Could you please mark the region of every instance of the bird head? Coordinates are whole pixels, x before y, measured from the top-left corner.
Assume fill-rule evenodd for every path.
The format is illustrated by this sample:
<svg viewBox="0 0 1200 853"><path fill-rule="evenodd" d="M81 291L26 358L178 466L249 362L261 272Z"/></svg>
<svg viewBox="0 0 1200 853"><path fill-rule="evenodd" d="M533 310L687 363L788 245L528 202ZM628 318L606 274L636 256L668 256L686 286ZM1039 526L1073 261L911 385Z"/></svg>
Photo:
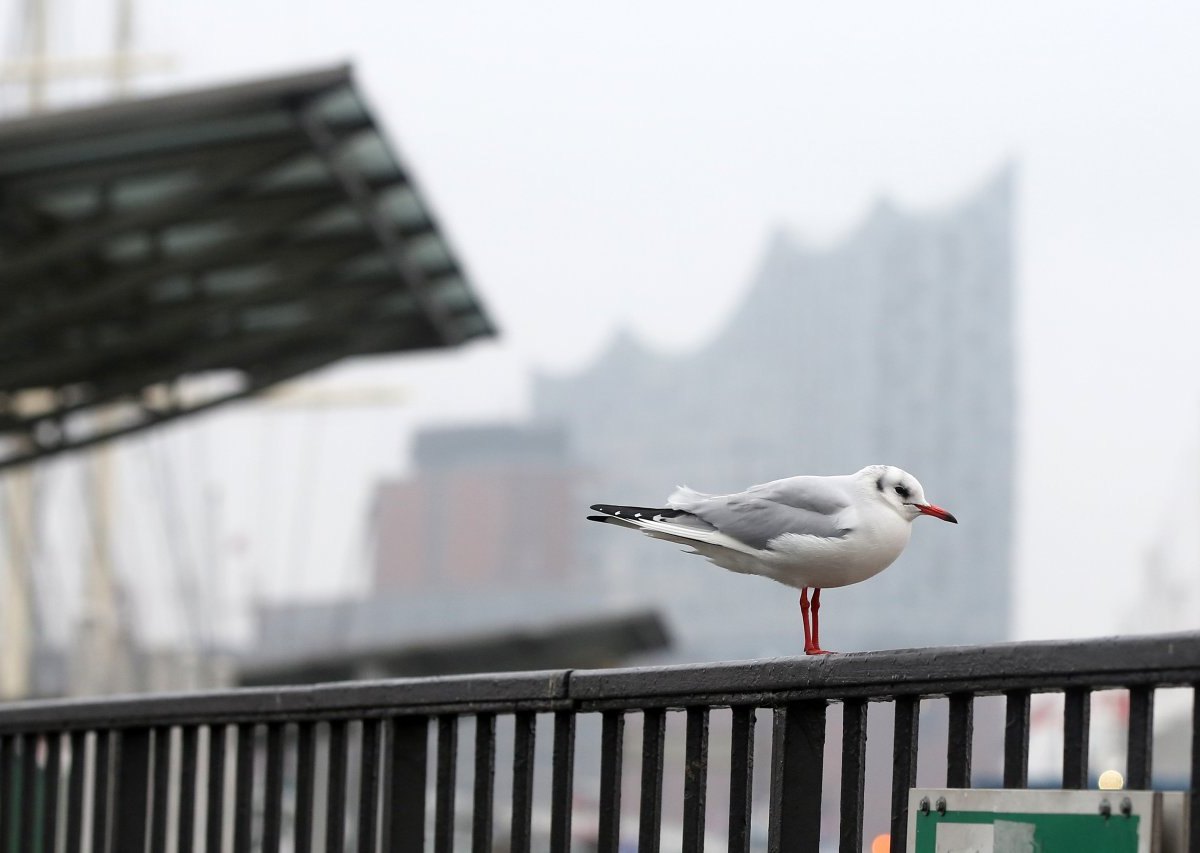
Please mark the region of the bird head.
<svg viewBox="0 0 1200 853"><path fill-rule="evenodd" d="M860 473L866 481L865 485L882 501L890 506L906 519L912 521L920 515L927 515L956 524L958 520L948 511L927 501L921 483L908 472L894 466L874 465L863 469Z"/></svg>

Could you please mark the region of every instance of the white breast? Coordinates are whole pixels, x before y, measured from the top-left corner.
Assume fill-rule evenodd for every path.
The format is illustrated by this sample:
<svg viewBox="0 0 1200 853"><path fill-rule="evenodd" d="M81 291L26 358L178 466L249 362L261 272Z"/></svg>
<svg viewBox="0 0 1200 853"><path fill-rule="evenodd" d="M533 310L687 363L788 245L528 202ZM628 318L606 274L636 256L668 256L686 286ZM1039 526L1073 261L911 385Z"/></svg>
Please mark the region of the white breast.
<svg viewBox="0 0 1200 853"><path fill-rule="evenodd" d="M771 568L766 574L778 581L797 588L809 587L828 588L850 585L867 580L887 568L902 552L909 540L911 524L886 506L862 519L845 538L834 539L785 533L771 542L768 550L760 552L762 561Z"/></svg>

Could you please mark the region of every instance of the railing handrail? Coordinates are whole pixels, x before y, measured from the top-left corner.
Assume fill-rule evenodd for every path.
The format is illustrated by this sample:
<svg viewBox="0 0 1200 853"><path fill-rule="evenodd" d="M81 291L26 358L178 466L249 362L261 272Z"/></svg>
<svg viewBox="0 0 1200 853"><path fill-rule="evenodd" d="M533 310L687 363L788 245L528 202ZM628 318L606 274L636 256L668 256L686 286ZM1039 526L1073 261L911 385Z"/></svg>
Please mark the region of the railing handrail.
<svg viewBox="0 0 1200 853"><path fill-rule="evenodd" d="M448 676L79 699L23 701L0 705L0 733L171 725L415 714L574 710L582 712L618 708L753 704L761 707L805 699L888 699L906 695L997 694L1013 690L1061 690L1072 687L1097 689L1135 686L1196 686L1200 671L1200 631L1131 637L1024 642L666 666L597 670L569 670Z"/></svg>

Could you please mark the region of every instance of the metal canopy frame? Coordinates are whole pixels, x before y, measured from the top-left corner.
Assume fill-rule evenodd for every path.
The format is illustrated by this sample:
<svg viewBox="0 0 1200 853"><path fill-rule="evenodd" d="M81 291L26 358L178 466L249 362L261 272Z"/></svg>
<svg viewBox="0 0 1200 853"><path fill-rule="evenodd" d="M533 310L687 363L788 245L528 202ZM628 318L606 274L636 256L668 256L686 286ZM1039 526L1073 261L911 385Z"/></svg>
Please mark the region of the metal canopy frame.
<svg viewBox="0 0 1200 853"><path fill-rule="evenodd" d="M346 66L271 80L0 122L0 438L0 469L93 444L254 394L275 383L352 356L453 346L496 331L423 198L372 117ZM214 381L182 384L182 380L204 375Z"/></svg>

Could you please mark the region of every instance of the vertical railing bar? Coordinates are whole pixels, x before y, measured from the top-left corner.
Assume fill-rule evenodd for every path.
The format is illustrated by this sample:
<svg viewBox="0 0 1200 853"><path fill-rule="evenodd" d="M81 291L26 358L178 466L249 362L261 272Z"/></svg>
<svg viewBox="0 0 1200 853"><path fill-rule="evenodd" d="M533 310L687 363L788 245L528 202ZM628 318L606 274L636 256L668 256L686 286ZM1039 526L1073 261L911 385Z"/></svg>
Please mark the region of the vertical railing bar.
<svg viewBox="0 0 1200 853"><path fill-rule="evenodd" d="M947 768L946 783L949 788L971 788L973 738L973 720L974 698L970 693L956 693L949 696L949 712L947 750Z"/></svg>
<svg viewBox="0 0 1200 853"><path fill-rule="evenodd" d="M155 851L166 851L167 845L170 783L171 731L170 727L163 726L153 729L153 774L150 840L150 850Z"/></svg>
<svg viewBox="0 0 1200 853"><path fill-rule="evenodd" d="M1200 853L1200 683L1193 684L1193 701L1191 735L1190 790L1188 797L1188 835L1189 853Z"/></svg>
<svg viewBox="0 0 1200 853"><path fill-rule="evenodd" d="M597 853L618 853L620 838L621 797L623 740L625 716L624 711L610 710L602 714L599 808L597 835Z"/></svg>
<svg viewBox="0 0 1200 853"><path fill-rule="evenodd" d="M777 738L773 744L772 791L772 813L769 818L775 831L769 832L768 849L773 853L790 853L803 850L817 850L820 846L823 763L827 707L825 700L803 700L790 703L775 709Z"/></svg>
<svg viewBox="0 0 1200 853"><path fill-rule="evenodd" d="M453 853L454 845L457 748L457 715L442 715L438 718L437 737L436 795L434 827L434 853Z"/></svg>
<svg viewBox="0 0 1200 853"><path fill-rule="evenodd" d="M279 853L281 841L283 798L283 783L286 727L284 723L273 723L268 725L265 765L265 779L262 847L263 853Z"/></svg>
<svg viewBox="0 0 1200 853"><path fill-rule="evenodd" d="M182 727L179 790L178 835L178 853L192 853L194 847L196 826L195 822L196 808L199 727L192 725Z"/></svg>
<svg viewBox="0 0 1200 853"><path fill-rule="evenodd" d="M1147 790L1151 787L1152 767L1154 691L1151 685L1137 685L1129 689L1129 708L1127 744L1126 789Z"/></svg>
<svg viewBox="0 0 1200 853"><path fill-rule="evenodd" d="M15 766L13 757L15 752L14 742L15 736L7 735L0 735L0 853L10 853L15 847L15 828L13 823L14 813L12 795L15 788L13 777Z"/></svg>
<svg viewBox="0 0 1200 853"><path fill-rule="evenodd" d="M785 717L780 708L771 708L772 728L770 782L768 809L768 834L767 845L768 853L780 853L781 847L780 833L781 827L781 816L784 808L781 769L782 762L781 753L784 739Z"/></svg>
<svg viewBox="0 0 1200 853"><path fill-rule="evenodd" d="M868 706L867 701L862 699L848 699L843 702L842 741L839 846L840 853L861 853L864 829L864 809Z"/></svg>
<svg viewBox="0 0 1200 853"><path fill-rule="evenodd" d="M472 814L472 853L489 853L492 849L495 764L495 715L491 713L479 713L475 718L474 784Z"/></svg>
<svg viewBox="0 0 1200 853"><path fill-rule="evenodd" d="M754 747L756 708L742 705L733 707L731 715L730 772L729 798L728 853L749 853L750 849L752 818Z"/></svg>
<svg viewBox="0 0 1200 853"><path fill-rule="evenodd" d="M708 765L709 711L707 707L697 706L686 709L684 794L683 811L683 850L703 852L704 843Z"/></svg>
<svg viewBox="0 0 1200 853"><path fill-rule="evenodd" d="M329 725L329 761L326 818L326 853L343 853L345 841L346 827L347 775L347 733L348 725L345 720L334 720Z"/></svg>
<svg viewBox="0 0 1200 853"><path fill-rule="evenodd" d="M659 853L661 836L663 780L663 759L665 736L665 710L657 708L643 710L643 735L642 754L638 853Z"/></svg>
<svg viewBox="0 0 1200 853"><path fill-rule="evenodd" d="M83 822L83 805L87 765L88 737L86 731L76 731L71 733L70 742L69 773L67 795L65 853L81 853L84 829Z"/></svg>
<svg viewBox="0 0 1200 853"><path fill-rule="evenodd" d="M1062 775L1062 788L1067 789L1081 790L1088 788L1088 778L1091 696L1090 690L1086 688L1070 688L1065 691L1064 698Z"/></svg>
<svg viewBox="0 0 1200 853"><path fill-rule="evenodd" d="M113 823L113 848L116 853L143 853L146 847L150 798L151 729L146 727L121 730L116 743L114 783L115 803Z"/></svg>
<svg viewBox="0 0 1200 853"><path fill-rule="evenodd" d="M1006 691L1006 714L1004 746L1003 788L1026 788L1028 784L1028 768L1030 717L1030 691L1025 689Z"/></svg>
<svg viewBox="0 0 1200 853"><path fill-rule="evenodd" d="M536 734L536 716L535 712L522 711L514 715L514 741L511 832L510 853L530 853Z"/></svg>
<svg viewBox="0 0 1200 853"><path fill-rule="evenodd" d="M898 696L894 701L895 718L894 723L891 813L891 853L905 853L907 842L908 806L909 789L915 785L916 779L920 713L920 696Z"/></svg>
<svg viewBox="0 0 1200 853"><path fill-rule="evenodd" d="M423 853L425 845L427 761L429 723L426 717L406 717L394 717L390 725L389 764L387 776L387 789L384 796L386 829L384 849L388 853Z"/></svg>
<svg viewBox="0 0 1200 853"><path fill-rule="evenodd" d="M96 730L95 737L92 809L92 819L91 823L92 835L91 853L109 853L109 832L111 811L110 792L112 776L111 758L113 733L107 730Z"/></svg>
<svg viewBox="0 0 1200 853"><path fill-rule="evenodd" d="M363 719L362 726L358 834L359 853L375 853L378 842L380 817L380 804L379 800L381 771L380 764L381 735L383 728L383 719Z"/></svg>
<svg viewBox="0 0 1200 853"><path fill-rule="evenodd" d="M254 723L242 723L234 727L236 748L234 786L234 853L249 853L252 839L254 788L254 764L256 729Z"/></svg>
<svg viewBox="0 0 1200 853"><path fill-rule="evenodd" d="M571 840L571 823L573 804L575 733L576 716L573 710L555 711L554 721L552 771L550 849L556 853L569 853Z"/></svg>
<svg viewBox="0 0 1200 853"><path fill-rule="evenodd" d="M64 736L58 732L47 736L46 772L44 779L44 796L42 810L41 850L45 853L56 853L58 844L59 813L62 766L62 745Z"/></svg>
<svg viewBox="0 0 1200 853"><path fill-rule="evenodd" d="M224 814L227 738L227 728L225 724L213 724L208 727L208 768L206 814L206 836L205 853L221 853L223 847L224 825Z"/></svg>
<svg viewBox="0 0 1200 853"><path fill-rule="evenodd" d="M20 737L21 749L21 788L19 800L19 850L23 853L34 850L34 840L38 830L37 811L38 800L37 791L38 786L37 749L38 735L30 733Z"/></svg>
<svg viewBox="0 0 1200 853"><path fill-rule="evenodd" d="M296 809L294 823L295 853L310 853L313 846L313 813L315 802L316 722L305 721L298 724L297 733Z"/></svg>

